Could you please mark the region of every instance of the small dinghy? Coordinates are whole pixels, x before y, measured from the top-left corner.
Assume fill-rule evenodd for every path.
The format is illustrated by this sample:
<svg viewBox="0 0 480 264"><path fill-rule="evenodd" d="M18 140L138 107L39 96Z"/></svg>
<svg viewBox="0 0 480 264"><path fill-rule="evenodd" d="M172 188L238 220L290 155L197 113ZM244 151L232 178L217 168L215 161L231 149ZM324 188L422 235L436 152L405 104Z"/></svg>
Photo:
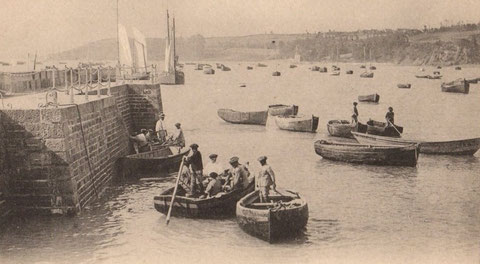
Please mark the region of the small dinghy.
<svg viewBox="0 0 480 264"><path fill-rule="evenodd" d="M260 203L259 195L259 191L255 191L245 196L237 203L236 210L237 222L242 230L251 235L271 243L284 239L294 237L301 233L308 221L309 214L307 201L301 197L297 193L286 190L282 190L276 193L272 192L268 197L270 201L265 203Z"/></svg>
<svg viewBox="0 0 480 264"><path fill-rule="evenodd" d="M294 115L296 116L277 116L275 120L276 124L280 129L285 130L301 132L310 132L315 133L317 129L319 120L320 119L316 116L306 116L308 117Z"/></svg>

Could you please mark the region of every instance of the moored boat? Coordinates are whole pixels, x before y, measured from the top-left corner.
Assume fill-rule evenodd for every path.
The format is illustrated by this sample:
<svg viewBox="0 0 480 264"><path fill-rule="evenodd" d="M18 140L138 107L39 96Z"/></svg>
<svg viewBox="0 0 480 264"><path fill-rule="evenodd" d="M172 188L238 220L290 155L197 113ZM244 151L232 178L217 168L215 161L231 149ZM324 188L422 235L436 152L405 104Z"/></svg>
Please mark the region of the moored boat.
<svg viewBox="0 0 480 264"><path fill-rule="evenodd" d="M348 70L347 69L346 74L353 74L354 73L353 70Z"/></svg>
<svg viewBox="0 0 480 264"><path fill-rule="evenodd" d="M375 93L375 94L366 95L362 95L358 96L358 101L363 102L371 102L378 103L380 98L380 96L379 95Z"/></svg>
<svg viewBox="0 0 480 264"><path fill-rule="evenodd" d="M322 73L326 73L328 71L326 67L320 67L318 71Z"/></svg>
<svg viewBox="0 0 480 264"><path fill-rule="evenodd" d="M330 142L323 140L318 140L314 145L316 153L326 159L353 163L375 165L402 166L416 166L418 155L418 145L413 144L402 146L382 145L384 146L376 145L366 145L351 143Z"/></svg>
<svg viewBox="0 0 480 264"><path fill-rule="evenodd" d="M376 70L376 67L372 65L372 66L369 67L370 70Z"/></svg>
<svg viewBox="0 0 480 264"><path fill-rule="evenodd" d="M243 197L254 190L254 182L251 182L246 189L239 189L229 192L222 192L212 197L204 198L186 197L186 191L182 188L178 188L172 210L171 215L192 218L209 219L222 218L234 216L237 202ZM154 197L154 206L157 211L163 214L167 214L170 206L174 187L172 187L162 192L160 195Z"/></svg>
<svg viewBox="0 0 480 264"><path fill-rule="evenodd" d="M442 83L441 88L442 92L462 93L467 94L469 93L469 83L464 79L458 79L451 82L446 83Z"/></svg>
<svg viewBox="0 0 480 264"><path fill-rule="evenodd" d="M255 191L242 198L236 205L236 212L237 222L242 230L251 235L271 243L287 238L291 238L301 233L308 221L308 205L305 199L301 198L298 194L290 191L282 190L276 193L271 193L268 197L270 201L265 203L260 203L259 195L259 191Z"/></svg>
<svg viewBox="0 0 480 264"><path fill-rule="evenodd" d="M209 67L208 68L204 68L203 73L208 75L212 75L215 74L215 70L213 68Z"/></svg>
<svg viewBox="0 0 480 264"><path fill-rule="evenodd" d="M334 71L330 73L330 75L335 76L339 76L340 75L340 71Z"/></svg>
<svg viewBox="0 0 480 264"><path fill-rule="evenodd" d="M365 72L361 74L360 77L363 78L372 78L374 77L374 73L372 72Z"/></svg>
<svg viewBox="0 0 480 264"><path fill-rule="evenodd" d="M266 125L268 115L268 111L245 112L236 111L231 109L219 109L217 112L218 116L225 121L230 123L239 124L265 125Z"/></svg>
<svg viewBox="0 0 480 264"><path fill-rule="evenodd" d="M288 105L280 104L277 104L273 105L269 105L268 109L268 113L272 116L286 116L297 115L298 111L298 106L296 105Z"/></svg>
<svg viewBox="0 0 480 264"><path fill-rule="evenodd" d="M403 132L403 127L397 125L391 126L387 126L386 122L381 122L373 120L369 120L368 122L367 120L367 134L379 135L383 136L392 137L400 137Z"/></svg>
<svg viewBox="0 0 480 264"><path fill-rule="evenodd" d="M396 87L401 88L407 89L411 88L411 84L409 83L401 83L396 85L398 86Z"/></svg>
<svg viewBox="0 0 480 264"><path fill-rule="evenodd" d="M320 69L320 67L318 66L312 66L311 69L311 71L319 71Z"/></svg>
<svg viewBox="0 0 480 264"><path fill-rule="evenodd" d="M362 144L397 145L419 144L419 152L427 154L450 155L474 155L480 148L480 138L474 138L457 140L443 141L423 141L407 140L399 138L385 137L383 136L364 134L353 132L352 133L357 141Z"/></svg>
<svg viewBox="0 0 480 264"><path fill-rule="evenodd" d="M363 69L367 67L365 65L361 65L360 68L364 68Z"/></svg>
<svg viewBox="0 0 480 264"><path fill-rule="evenodd" d="M303 132L312 132L312 133L316 132L318 126L319 118L316 116L308 116L306 117L294 115L295 116L277 116L275 120L276 124L280 129L285 130Z"/></svg>
<svg viewBox="0 0 480 264"><path fill-rule="evenodd" d="M367 125L361 123L353 124L346 120L330 120L327 124L327 129L330 135L333 136L347 138L353 138L352 131L358 131L362 133L366 133L367 129Z"/></svg>
<svg viewBox="0 0 480 264"><path fill-rule="evenodd" d="M281 76L281 73L278 71L276 71L272 73L272 76Z"/></svg>
<svg viewBox="0 0 480 264"><path fill-rule="evenodd" d="M292 64L288 67L291 68L297 68L297 65Z"/></svg>
<svg viewBox="0 0 480 264"><path fill-rule="evenodd" d="M222 64L221 63L221 67L220 67L222 71L231 71L231 68L228 67Z"/></svg>
<svg viewBox="0 0 480 264"><path fill-rule="evenodd" d="M257 67L267 67L267 65L265 64L259 63L258 62Z"/></svg>
<svg viewBox="0 0 480 264"><path fill-rule="evenodd" d="M166 171L172 169L177 170L182 158L189 152L189 149L185 149L180 152L174 147L161 147L150 151L146 152L128 155L122 158L121 159L122 171L125 177L129 177L137 173L142 173L157 172L161 170Z"/></svg>
<svg viewBox="0 0 480 264"><path fill-rule="evenodd" d="M455 67L455 70L459 70L463 69L459 66Z"/></svg>
<svg viewBox="0 0 480 264"><path fill-rule="evenodd" d="M467 82L470 84L477 84L479 80L479 78L474 78L470 79L466 79L466 83Z"/></svg>
<svg viewBox="0 0 480 264"><path fill-rule="evenodd" d="M247 66L246 69L249 70L253 70L253 67L251 66Z"/></svg>

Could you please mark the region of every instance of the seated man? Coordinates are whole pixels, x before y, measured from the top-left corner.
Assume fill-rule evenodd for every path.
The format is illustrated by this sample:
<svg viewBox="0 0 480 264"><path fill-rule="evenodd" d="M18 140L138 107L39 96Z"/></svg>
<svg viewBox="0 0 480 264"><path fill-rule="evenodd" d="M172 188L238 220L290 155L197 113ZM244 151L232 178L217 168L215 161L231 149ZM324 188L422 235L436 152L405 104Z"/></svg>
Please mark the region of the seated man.
<svg viewBox="0 0 480 264"><path fill-rule="evenodd" d="M221 164L217 163L217 159L218 155L216 154L211 154L209 155L210 161L205 165L204 172L204 176L209 180L208 178L211 172L215 172L219 177L224 171L223 167Z"/></svg>
<svg viewBox="0 0 480 264"><path fill-rule="evenodd" d="M205 192L206 197L211 197L214 196L219 193L222 192L222 186L220 180L217 180L218 174L214 172L211 172L209 176L209 177L213 178L212 179L208 184L205 190ZM205 197L205 196L201 196L204 197Z"/></svg>
<svg viewBox="0 0 480 264"><path fill-rule="evenodd" d="M181 124L180 123L176 123L175 125L176 129L173 134L169 136L169 138L165 141L164 145L168 145L177 146L179 149L179 153L181 148L185 147L185 140L184 136L183 131L181 128Z"/></svg>

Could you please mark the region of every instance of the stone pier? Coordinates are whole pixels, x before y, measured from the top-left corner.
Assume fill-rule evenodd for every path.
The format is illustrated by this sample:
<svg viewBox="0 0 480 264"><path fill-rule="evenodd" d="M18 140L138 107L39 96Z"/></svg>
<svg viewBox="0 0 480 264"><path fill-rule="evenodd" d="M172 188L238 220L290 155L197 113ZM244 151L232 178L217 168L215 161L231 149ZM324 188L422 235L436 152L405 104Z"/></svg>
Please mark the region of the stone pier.
<svg viewBox="0 0 480 264"><path fill-rule="evenodd" d="M162 111L160 84L133 83L135 84L120 84L112 86L110 96L106 95L108 90L103 89L100 96L90 94L87 101L85 95L75 95L75 104L68 104L70 96L59 94L58 98L59 106L39 107L39 101L46 97L45 93L4 99L0 108L0 218L9 212L18 213L58 213L62 214L77 213L100 196L116 174L116 159L129 154L132 148L127 135L142 128L154 128L158 113Z"/></svg>

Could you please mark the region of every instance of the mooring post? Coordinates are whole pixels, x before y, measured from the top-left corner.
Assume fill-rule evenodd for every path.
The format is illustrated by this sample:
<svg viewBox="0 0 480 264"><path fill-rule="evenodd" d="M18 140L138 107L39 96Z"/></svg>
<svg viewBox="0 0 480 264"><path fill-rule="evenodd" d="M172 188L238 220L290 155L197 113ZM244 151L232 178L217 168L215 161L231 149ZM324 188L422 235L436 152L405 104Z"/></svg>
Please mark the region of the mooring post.
<svg viewBox="0 0 480 264"><path fill-rule="evenodd" d="M74 104L74 91L73 74L73 68L70 68L70 76L71 80L70 93L70 103L73 104Z"/></svg>

